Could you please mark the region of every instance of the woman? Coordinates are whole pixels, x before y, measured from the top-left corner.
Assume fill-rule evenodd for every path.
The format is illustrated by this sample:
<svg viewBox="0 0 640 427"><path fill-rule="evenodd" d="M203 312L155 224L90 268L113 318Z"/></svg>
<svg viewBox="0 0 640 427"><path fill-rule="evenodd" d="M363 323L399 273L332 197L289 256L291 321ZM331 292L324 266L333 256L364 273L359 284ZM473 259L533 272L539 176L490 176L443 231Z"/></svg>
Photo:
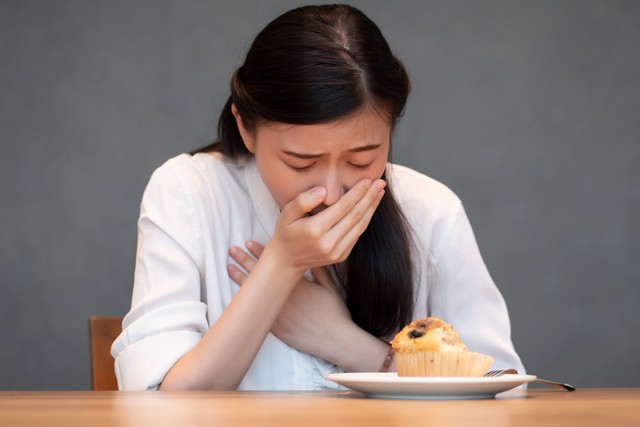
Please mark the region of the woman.
<svg viewBox="0 0 640 427"><path fill-rule="evenodd" d="M454 325L470 348L495 357L494 367L523 367L512 346L507 308L484 265L460 200L443 185L412 170L388 163L392 132L405 107L410 85L404 67L393 55L376 25L354 7L336 5L297 8L273 20L255 39L242 66L233 74L230 97L220 117L217 143L190 155L184 154L168 161L153 174L142 200L132 309L123 321L124 331L112 347L120 389L307 389L336 387L323 376L331 372L394 370L388 339L412 319L433 314Z"/></svg>

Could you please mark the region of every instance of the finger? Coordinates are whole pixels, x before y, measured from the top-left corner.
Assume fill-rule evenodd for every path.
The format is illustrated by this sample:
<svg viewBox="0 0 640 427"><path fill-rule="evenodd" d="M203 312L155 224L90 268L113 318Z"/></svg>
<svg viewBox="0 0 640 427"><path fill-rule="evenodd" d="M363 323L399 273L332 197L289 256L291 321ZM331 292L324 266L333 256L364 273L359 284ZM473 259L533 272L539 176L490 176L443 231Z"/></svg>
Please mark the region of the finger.
<svg viewBox="0 0 640 427"><path fill-rule="evenodd" d="M342 227L343 223L337 226L324 236L329 242L335 242L335 243L331 252L331 260L335 263L344 261L349 255L357 241L368 226L377 206L375 205L370 207L363 217L361 217L355 225L350 225L347 227ZM326 244L330 247L330 243Z"/></svg>
<svg viewBox="0 0 640 427"><path fill-rule="evenodd" d="M384 194L384 181L380 180L371 186L367 192L353 207L346 216L336 223L332 229L327 232L324 238L337 242L343 240L348 236L353 236L355 232L356 239L367 227L373 214Z"/></svg>
<svg viewBox="0 0 640 427"><path fill-rule="evenodd" d="M324 210L314 217L314 220L320 221L321 227L327 231L333 227L339 222L349 215L353 213L353 209L365 198L370 201L374 198L377 193L387 184L382 180L376 180L375 185L368 179L363 179L355 185L333 205Z"/></svg>
<svg viewBox="0 0 640 427"><path fill-rule="evenodd" d="M281 217L285 222L285 224L289 224L303 217L316 207L320 205L326 196L326 188L318 186L300 194L293 200L286 205L282 210Z"/></svg>
<svg viewBox="0 0 640 427"><path fill-rule="evenodd" d="M349 254L362 234L366 230L367 226L366 226L352 228L344 238L339 240L334 252L336 253L336 262L341 262L345 260L349 255Z"/></svg>
<svg viewBox="0 0 640 427"><path fill-rule="evenodd" d="M264 246L257 242L252 240L248 240L246 244L247 249L248 249L252 256L256 258L260 258L264 250Z"/></svg>
<svg viewBox="0 0 640 427"><path fill-rule="evenodd" d="M240 286L242 286L247 277L248 277L240 268L233 264L229 264L228 266L227 264L227 271L229 276L234 282Z"/></svg>
<svg viewBox="0 0 640 427"><path fill-rule="evenodd" d="M384 195L384 189L374 203L370 204L366 209L362 216L353 216L357 218L355 223L346 222L337 226L335 230L331 230L328 234L328 237L333 237L338 239L338 250L346 250L350 251L353 246L367 228ZM351 241L351 247L347 247ZM336 236L330 235L335 232Z"/></svg>
<svg viewBox="0 0 640 427"><path fill-rule="evenodd" d="M251 272L255 266L256 260L250 256L247 252L236 246L234 246L229 249L229 254L234 261L235 261L242 267L249 272Z"/></svg>

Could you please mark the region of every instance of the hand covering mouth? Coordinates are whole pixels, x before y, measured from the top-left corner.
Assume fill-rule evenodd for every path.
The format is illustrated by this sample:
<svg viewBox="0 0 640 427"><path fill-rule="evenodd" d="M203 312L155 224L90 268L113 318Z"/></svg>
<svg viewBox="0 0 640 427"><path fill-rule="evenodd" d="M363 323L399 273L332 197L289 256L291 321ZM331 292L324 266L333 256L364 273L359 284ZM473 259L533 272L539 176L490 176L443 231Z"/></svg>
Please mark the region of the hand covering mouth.
<svg viewBox="0 0 640 427"><path fill-rule="evenodd" d="M312 216L317 214L321 212L327 208L329 206L327 206L323 204L321 205L320 205L311 210L308 214L308 216Z"/></svg>

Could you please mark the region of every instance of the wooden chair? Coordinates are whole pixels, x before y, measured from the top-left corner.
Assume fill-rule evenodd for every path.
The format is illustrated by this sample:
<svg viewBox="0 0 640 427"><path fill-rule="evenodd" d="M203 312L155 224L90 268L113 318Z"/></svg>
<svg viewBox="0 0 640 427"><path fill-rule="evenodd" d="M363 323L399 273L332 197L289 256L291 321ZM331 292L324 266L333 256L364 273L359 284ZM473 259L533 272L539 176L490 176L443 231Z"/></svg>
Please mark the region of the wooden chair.
<svg viewBox="0 0 640 427"><path fill-rule="evenodd" d="M113 342L122 331L122 317L107 317L91 316L89 319L89 330L90 352L92 378L92 390L118 390L114 367L115 360L110 353L111 346Z"/></svg>

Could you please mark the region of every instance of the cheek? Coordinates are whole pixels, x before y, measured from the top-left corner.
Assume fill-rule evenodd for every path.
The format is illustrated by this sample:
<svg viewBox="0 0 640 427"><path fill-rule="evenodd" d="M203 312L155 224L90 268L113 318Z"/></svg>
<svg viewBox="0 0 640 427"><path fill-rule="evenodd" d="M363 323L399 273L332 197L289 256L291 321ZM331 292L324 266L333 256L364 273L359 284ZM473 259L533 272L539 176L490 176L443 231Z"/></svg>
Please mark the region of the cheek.
<svg viewBox="0 0 640 427"><path fill-rule="evenodd" d="M380 179L385 172L387 163L386 159L380 159L372 164L369 170L363 172L362 178L367 178L373 180Z"/></svg>
<svg viewBox="0 0 640 427"><path fill-rule="evenodd" d="M262 162L258 161L258 166L263 182L281 209L288 203L295 198L302 192L309 189L314 185L307 184L304 176L302 175L298 178L292 175L292 171L285 167L281 167L277 166L277 162Z"/></svg>
<svg viewBox="0 0 640 427"><path fill-rule="evenodd" d="M370 168L366 171L366 178L373 180L380 179L385 172L388 161L389 147L387 146L385 150L379 154L375 161L372 163Z"/></svg>
<svg viewBox="0 0 640 427"><path fill-rule="evenodd" d="M360 171L360 170L347 169L347 172L343 176L345 177L344 184L343 184L347 190L352 188L354 186L360 181L364 179L368 179L374 181L381 178L385 171L387 162L383 161L381 162L374 162L369 169Z"/></svg>
<svg viewBox="0 0 640 427"><path fill-rule="evenodd" d="M312 185L307 186L301 185L301 179L294 182L290 179L284 180L276 180L266 183L267 187L276 201L280 209L297 197L301 193L310 189Z"/></svg>
<svg viewBox="0 0 640 427"><path fill-rule="evenodd" d="M370 178L372 179L377 179L381 178L385 171L386 170L387 162L386 158L377 163L371 166L375 166L373 172L374 176Z"/></svg>

